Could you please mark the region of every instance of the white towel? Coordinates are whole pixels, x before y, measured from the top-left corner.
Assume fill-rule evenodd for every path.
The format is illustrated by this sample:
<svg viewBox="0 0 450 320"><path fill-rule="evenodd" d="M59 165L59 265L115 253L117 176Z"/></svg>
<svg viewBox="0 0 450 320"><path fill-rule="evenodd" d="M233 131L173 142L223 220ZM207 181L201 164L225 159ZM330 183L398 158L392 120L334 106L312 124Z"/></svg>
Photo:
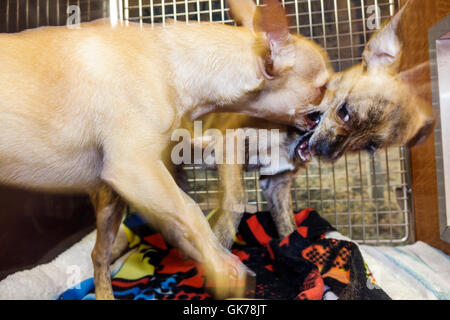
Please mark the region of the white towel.
<svg viewBox="0 0 450 320"><path fill-rule="evenodd" d="M411 300L409 299L420 300L425 299L430 300L443 299L447 300L450 299L450 257L446 255L442 252L420 241L411 245L391 247L383 246L373 246L361 245L360 247L363 257L370 269L379 286L393 299Z"/></svg>

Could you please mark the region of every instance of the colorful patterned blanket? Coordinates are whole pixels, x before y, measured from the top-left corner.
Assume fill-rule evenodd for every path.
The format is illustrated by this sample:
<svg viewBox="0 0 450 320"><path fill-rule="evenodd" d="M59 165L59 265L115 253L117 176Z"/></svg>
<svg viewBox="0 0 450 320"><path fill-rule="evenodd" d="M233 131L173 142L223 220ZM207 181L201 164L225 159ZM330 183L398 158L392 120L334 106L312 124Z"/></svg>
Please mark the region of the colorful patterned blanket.
<svg viewBox="0 0 450 320"><path fill-rule="evenodd" d="M325 238L325 233L335 229L313 209L305 209L295 213L295 220L298 227L296 231L284 239L278 239L275 226L268 212L259 212L255 214L246 213L240 225L232 251L252 270L256 273L255 287L247 289L246 295L262 299L389 299L386 293L376 285L375 281L363 260L357 245L351 242ZM171 247L165 243L160 234L151 229L135 214L130 214L124 221L129 240L129 246L136 249L128 257L118 272L114 274L112 281L115 299L213 299L206 288L211 287L205 279L202 266L193 260L184 258L178 249ZM59 299L94 299L94 285L92 277L62 294Z"/></svg>

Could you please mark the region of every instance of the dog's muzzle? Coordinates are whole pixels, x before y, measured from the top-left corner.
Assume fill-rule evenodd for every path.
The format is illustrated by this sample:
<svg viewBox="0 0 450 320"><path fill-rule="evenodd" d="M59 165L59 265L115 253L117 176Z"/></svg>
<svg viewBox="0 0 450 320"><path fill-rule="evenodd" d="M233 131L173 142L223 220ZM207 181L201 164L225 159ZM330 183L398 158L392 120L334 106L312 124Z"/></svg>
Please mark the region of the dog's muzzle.
<svg viewBox="0 0 450 320"><path fill-rule="evenodd" d="M312 131L304 134L300 139L297 144L295 148L295 155L303 162L308 162L311 158L311 151L309 141L313 133Z"/></svg>

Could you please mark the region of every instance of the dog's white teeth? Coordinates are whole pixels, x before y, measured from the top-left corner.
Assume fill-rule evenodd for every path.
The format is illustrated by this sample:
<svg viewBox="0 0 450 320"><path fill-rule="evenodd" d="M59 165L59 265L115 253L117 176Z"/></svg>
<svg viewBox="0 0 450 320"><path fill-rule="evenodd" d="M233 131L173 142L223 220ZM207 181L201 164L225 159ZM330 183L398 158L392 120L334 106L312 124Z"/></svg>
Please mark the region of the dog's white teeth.
<svg viewBox="0 0 450 320"><path fill-rule="evenodd" d="M309 153L306 153L306 155L302 152L305 151L301 148L298 148L297 152L301 160L305 162L308 161L309 157Z"/></svg>
<svg viewBox="0 0 450 320"><path fill-rule="evenodd" d="M306 155L302 155L302 160L305 161L305 162L309 160L308 154Z"/></svg>
<svg viewBox="0 0 450 320"><path fill-rule="evenodd" d="M302 154L300 154L300 157L302 161L306 161L306 160Z"/></svg>
<svg viewBox="0 0 450 320"><path fill-rule="evenodd" d="M303 157L302 152L300 148L298 148L297 151L298 156L303 160L304 160Z"/></svg>

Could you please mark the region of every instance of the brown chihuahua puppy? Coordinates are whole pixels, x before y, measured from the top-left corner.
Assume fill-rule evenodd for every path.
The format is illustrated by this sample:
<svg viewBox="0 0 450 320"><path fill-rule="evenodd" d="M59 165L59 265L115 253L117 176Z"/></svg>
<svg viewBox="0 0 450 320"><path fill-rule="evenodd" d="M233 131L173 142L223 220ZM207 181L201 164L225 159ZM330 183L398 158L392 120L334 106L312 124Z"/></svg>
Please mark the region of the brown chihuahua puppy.
<svg viewBox="0 0 450 320"><path fill-rule="evenodd" d="M284 237L294 230L290 189L296 172L307 164L311 157L311 153L326 160L335 161L346 152L353 152L363 150L373 153L381 148L408 143L411 147L423 141L432 131L436 119L425 112L426 108L425 102L420 97L420 92L412 91L407 83L414 80L414 75L419 70L409 70L400 74L395 74L395 65L401 53L401 46L396 32L404 7L387 25L370 40L364 52L364 62L350 69L335 75L327 86L326 94L316 112L308 115L307 119L313 124L309 127L315 128L304 135L285 126L277 126L283 134L276 149L280 152L279 158L286 160L279 170L270 174L261 173L260 184L280 236ZM229 248L232 244L232 238L242 216L246 201L244 187L241 180L243 169L247 170L254 169L261 170L261 166L218 165L224 195L220 204L221 214L212 228L223 244ZM270 122L248 118L239 123L247 128L258 128L264 125L268 128L275 128ZM209 126L219 128L227 126L235 129L235 123L230 126L224 119L210 117ZM319 116L321 121L316 121ZM318 126L313 125L319 122Z"/></svg>
<svg viewBox="0 0 450 320"><path fill-rule="evenodd" d="M403 74L396 72L399 59L402 53L400 40L397 35L397 31L401 17L407 6L407 3L391 20L383 29L373 36L363 52L363 62L344 72L334 75L332 79L328 84L325 96L318 108L324 112L320 123L309 140L309 147L313 154L326 160L335 161L346 152L366 150L373 154L379 149L391 146L407 144L413 146L421 142L432 132L436 119L426 111L430 109L415 91L411 89Z"/></svg>
<svg viewBox="0 0 450 320"><path fill-rule="evenodd" d="M97 239L92 255L97 299L113 299L109 266L112 246L127 202L133 205L149 223L158 227L165 239L191 257L203 263L208 276L214 282L218 298L242 293L246 267L219 243L198 205L178 187L167 167L171 162L169 148L171 133L180 125L182 117L189 116L194 119L200 115L218 111L245 113L302 128L309 127L304 117L313 102L322 95L324 86L328 79L327 63L318 47L305 38L289 34L286 16L278 0L267 0L267 6L257 8L251 0L228 0L233 12L241 24L250 28L207 23L173 24L153 28L136 24L112 26L104 21L82 24L79 30L62 27L46 27L14 34L0 34L0 183L22 187L61 192L89 192L95 207L97 218Z"/></svg>

